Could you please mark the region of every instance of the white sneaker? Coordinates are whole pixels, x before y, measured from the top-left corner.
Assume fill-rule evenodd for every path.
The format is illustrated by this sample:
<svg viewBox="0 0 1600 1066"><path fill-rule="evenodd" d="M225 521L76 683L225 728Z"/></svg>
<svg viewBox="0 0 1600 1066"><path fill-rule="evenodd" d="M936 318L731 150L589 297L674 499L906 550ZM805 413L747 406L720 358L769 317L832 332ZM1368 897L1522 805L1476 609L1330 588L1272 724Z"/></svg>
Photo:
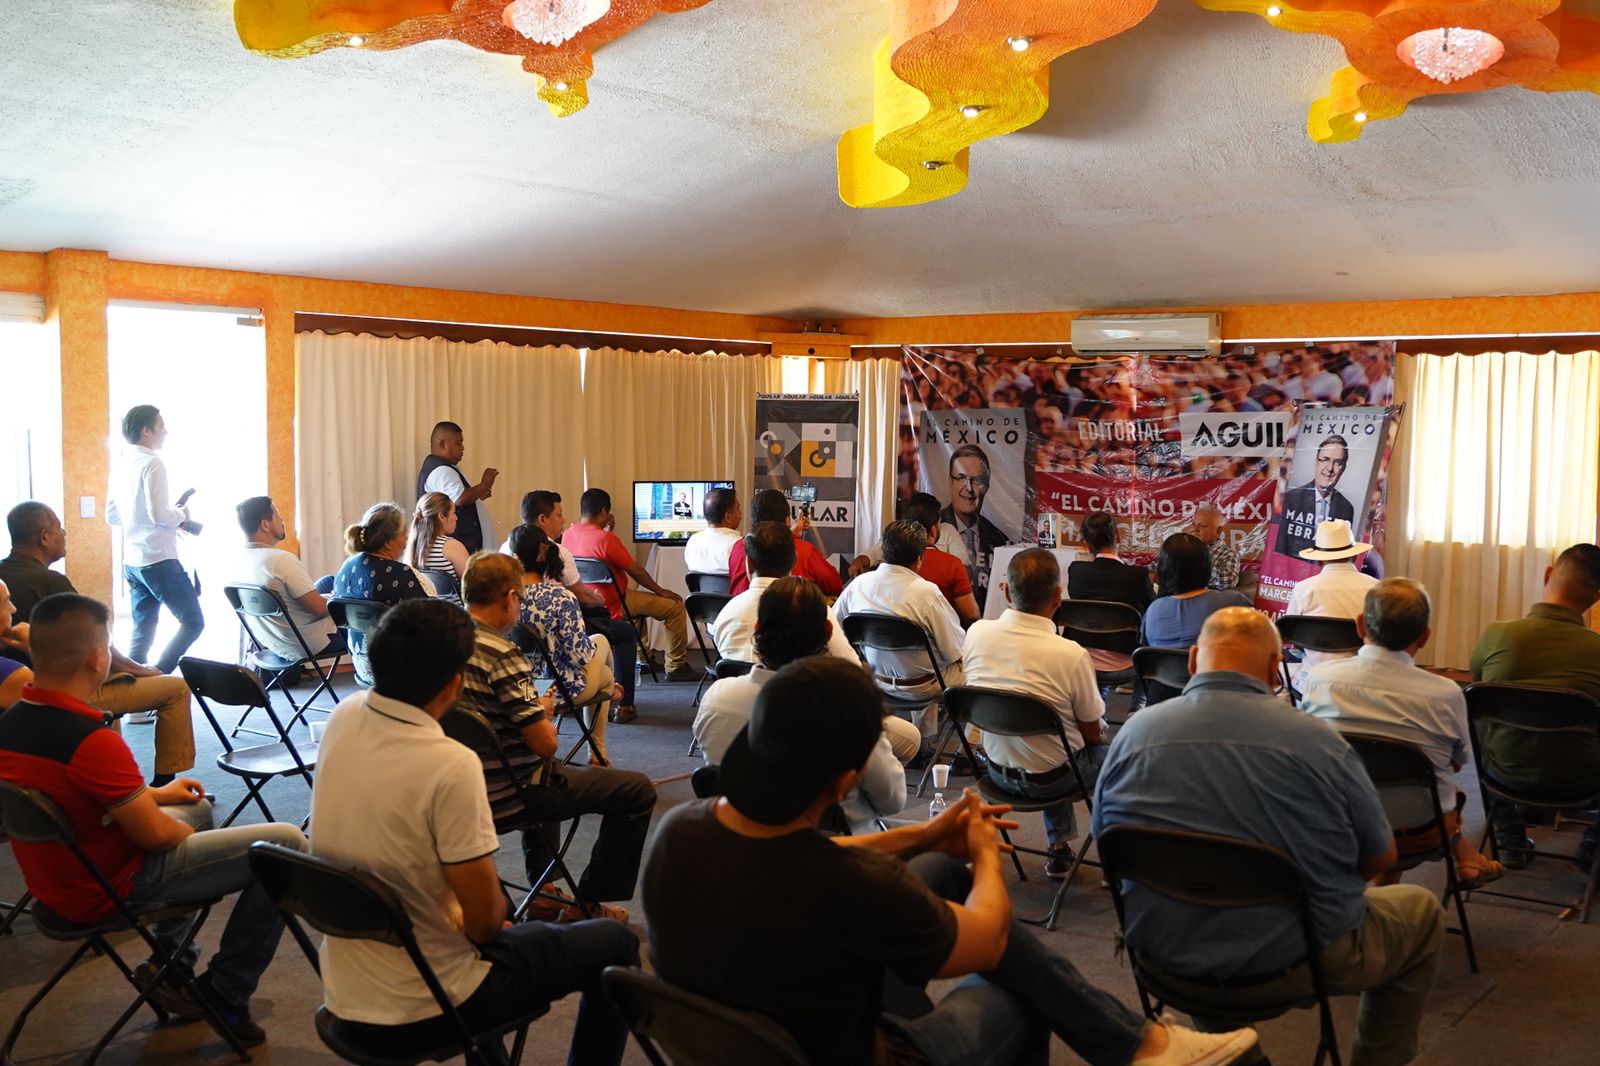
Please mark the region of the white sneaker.
<svg viewBox="0 0 1600 1066"><path fill-rule="evenodd" d="M124 720L130 724L154 724L157 720L157 712L153 710L149 711L135 712L126 715Z"/></svg>
<svg viewBox="0 0 1600 1066"><path fill-rule="evenodd" d="M1257 1044L1257 1032L1251 1027L1223 1033L1204 1033L1176 1024L1169 1015L1164 1015L1160 1023L1166 1028L1169 1037L1166 1049L1158 1055L1134 1059L1135 1066L1220 1066L1233 1062Z"/></svg>

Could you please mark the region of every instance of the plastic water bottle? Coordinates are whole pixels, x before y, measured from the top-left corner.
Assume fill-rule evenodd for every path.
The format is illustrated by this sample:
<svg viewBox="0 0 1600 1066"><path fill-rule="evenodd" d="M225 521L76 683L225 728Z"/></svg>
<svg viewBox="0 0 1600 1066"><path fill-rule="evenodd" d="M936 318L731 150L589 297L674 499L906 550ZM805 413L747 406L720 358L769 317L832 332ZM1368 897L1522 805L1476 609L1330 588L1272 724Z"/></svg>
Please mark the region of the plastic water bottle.
<svg viewBox="0 0 1600 1066"><path fill-rule="evenodd" d="M950 766L946 764L936 764L933 768L932 773L935 790L935 794L929 805L929 819L935 819L947 810L948 805L942 792L948 785Z"/></svg>

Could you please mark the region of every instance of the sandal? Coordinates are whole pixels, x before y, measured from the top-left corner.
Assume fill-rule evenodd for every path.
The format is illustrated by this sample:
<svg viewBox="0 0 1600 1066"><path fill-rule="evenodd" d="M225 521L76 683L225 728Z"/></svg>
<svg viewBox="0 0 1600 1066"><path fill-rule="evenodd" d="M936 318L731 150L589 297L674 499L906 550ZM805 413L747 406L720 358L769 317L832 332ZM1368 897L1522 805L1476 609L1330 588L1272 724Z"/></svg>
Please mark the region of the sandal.
<svg viewBox="0 0 1600 1066"><path fill-rule="evenodd" d="M1485 857L1482 861L1488 865L1481 866L1470 866L1458 865L1456 874L1458 887L1463 891L1473 891L1497 880L1504 876L1506 869L1501 863Z"/></svg>
<svg viewBox="0 0 1600 1066"><path fill-rule="evenodd" d="M566 891L547 885L541 891L541 896L530 902L526 915L526 920L565 924L596 918L609 918L626 924L628 920L628 912L623 908L599 902L591 903L587 908L581 907Z"/></svg>

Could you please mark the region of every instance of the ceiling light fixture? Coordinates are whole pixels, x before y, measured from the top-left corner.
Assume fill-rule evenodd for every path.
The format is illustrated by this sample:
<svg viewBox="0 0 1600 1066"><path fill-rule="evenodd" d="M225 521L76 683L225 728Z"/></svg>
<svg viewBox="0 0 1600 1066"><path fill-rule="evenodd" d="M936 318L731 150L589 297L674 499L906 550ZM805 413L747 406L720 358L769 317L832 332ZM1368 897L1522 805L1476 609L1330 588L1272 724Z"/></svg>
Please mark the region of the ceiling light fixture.
<svg viewBox="0 0 1600 1066"><path fill-rule="evenodd" d="M1365 123L1368 119L1368 115L1363 111L1358 111L1352 116L1354 121L1357 123Z"/></svg>
<svg viewBox="0 0 1600 1066"><path fill-rule="evenodd" d="M1420 31L1402 40L1395 51L1402 62L1435 81L1447 84L1470 77L1494 65L1505 56L1505 45L1497 36L1482 30L1452 27Z"/></svg>
<svg viewBox="0 0 1600 1066"><path fill-rule="evenodd" d="M358 48L363 46L365 42L363 37L359 35L354 35L348 38L347 43L350 47L354 47Z"/></svg>
<svg viewBox="0 0 1600 1066"><path fill-rule="evenodd" d="M1006 42L1014 52L1025 52L1033 42L1033 38L1028 36L1011 36L1006 39Z"/></svg>
<svg viewBox="0 0 1600 1066"><path fill-rule="evenodd" d="M502 15L503 22L522 36L536 43L557 46L566 43L609 12L612 0L513 0L505 8Z"/></svg>
<svg viewBox="0 0 1600 1066"><path fill-rule="evenodd" d="M960 112L966 119L974 119L987 109L985 106L969 104L961 107Z"/></svg>
<svg viewBox="0 0 1600 1066"><path fill-rule="evenodd" d="M922 166L929 171L935 171L946 165L946 161L932 160L926 160L922 162Z"/></svg>
<svg viewBox="0 0 1600 1066"><path fill-rule="evenodd" d="M1282 8L1275 5L1267 7L1266 13L1269 18L1276 18L1282 15Z"/></svg>
<svg viewBox="0 0 1600 1066"><path fill-rule="evenodd" d="M558 92L567 92L569 87L567 83L563 81L558 81L554 83L554 89Z"/></svg>

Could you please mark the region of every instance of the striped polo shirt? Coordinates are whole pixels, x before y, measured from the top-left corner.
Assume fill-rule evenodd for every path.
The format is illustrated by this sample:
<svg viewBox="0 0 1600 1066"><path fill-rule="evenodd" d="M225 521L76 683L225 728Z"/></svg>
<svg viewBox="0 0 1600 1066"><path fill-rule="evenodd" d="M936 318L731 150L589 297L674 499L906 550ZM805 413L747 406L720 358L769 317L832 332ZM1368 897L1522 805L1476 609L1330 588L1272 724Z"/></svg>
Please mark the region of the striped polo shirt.
<svg viewBox="0 0 1600 1066"><path fill-rule="evenodd" d="M521 730L547 717L539 700L531 663L515 645L491 627L476 621L476 643L464 673L464 684L459 706L469 708L484 716L493 727L518 779L527 781L539 772L543 760L526 745ZM515 784L493 752L480 750L491 808L497 822L520 813L522 809L515 792Z"/></svg>

